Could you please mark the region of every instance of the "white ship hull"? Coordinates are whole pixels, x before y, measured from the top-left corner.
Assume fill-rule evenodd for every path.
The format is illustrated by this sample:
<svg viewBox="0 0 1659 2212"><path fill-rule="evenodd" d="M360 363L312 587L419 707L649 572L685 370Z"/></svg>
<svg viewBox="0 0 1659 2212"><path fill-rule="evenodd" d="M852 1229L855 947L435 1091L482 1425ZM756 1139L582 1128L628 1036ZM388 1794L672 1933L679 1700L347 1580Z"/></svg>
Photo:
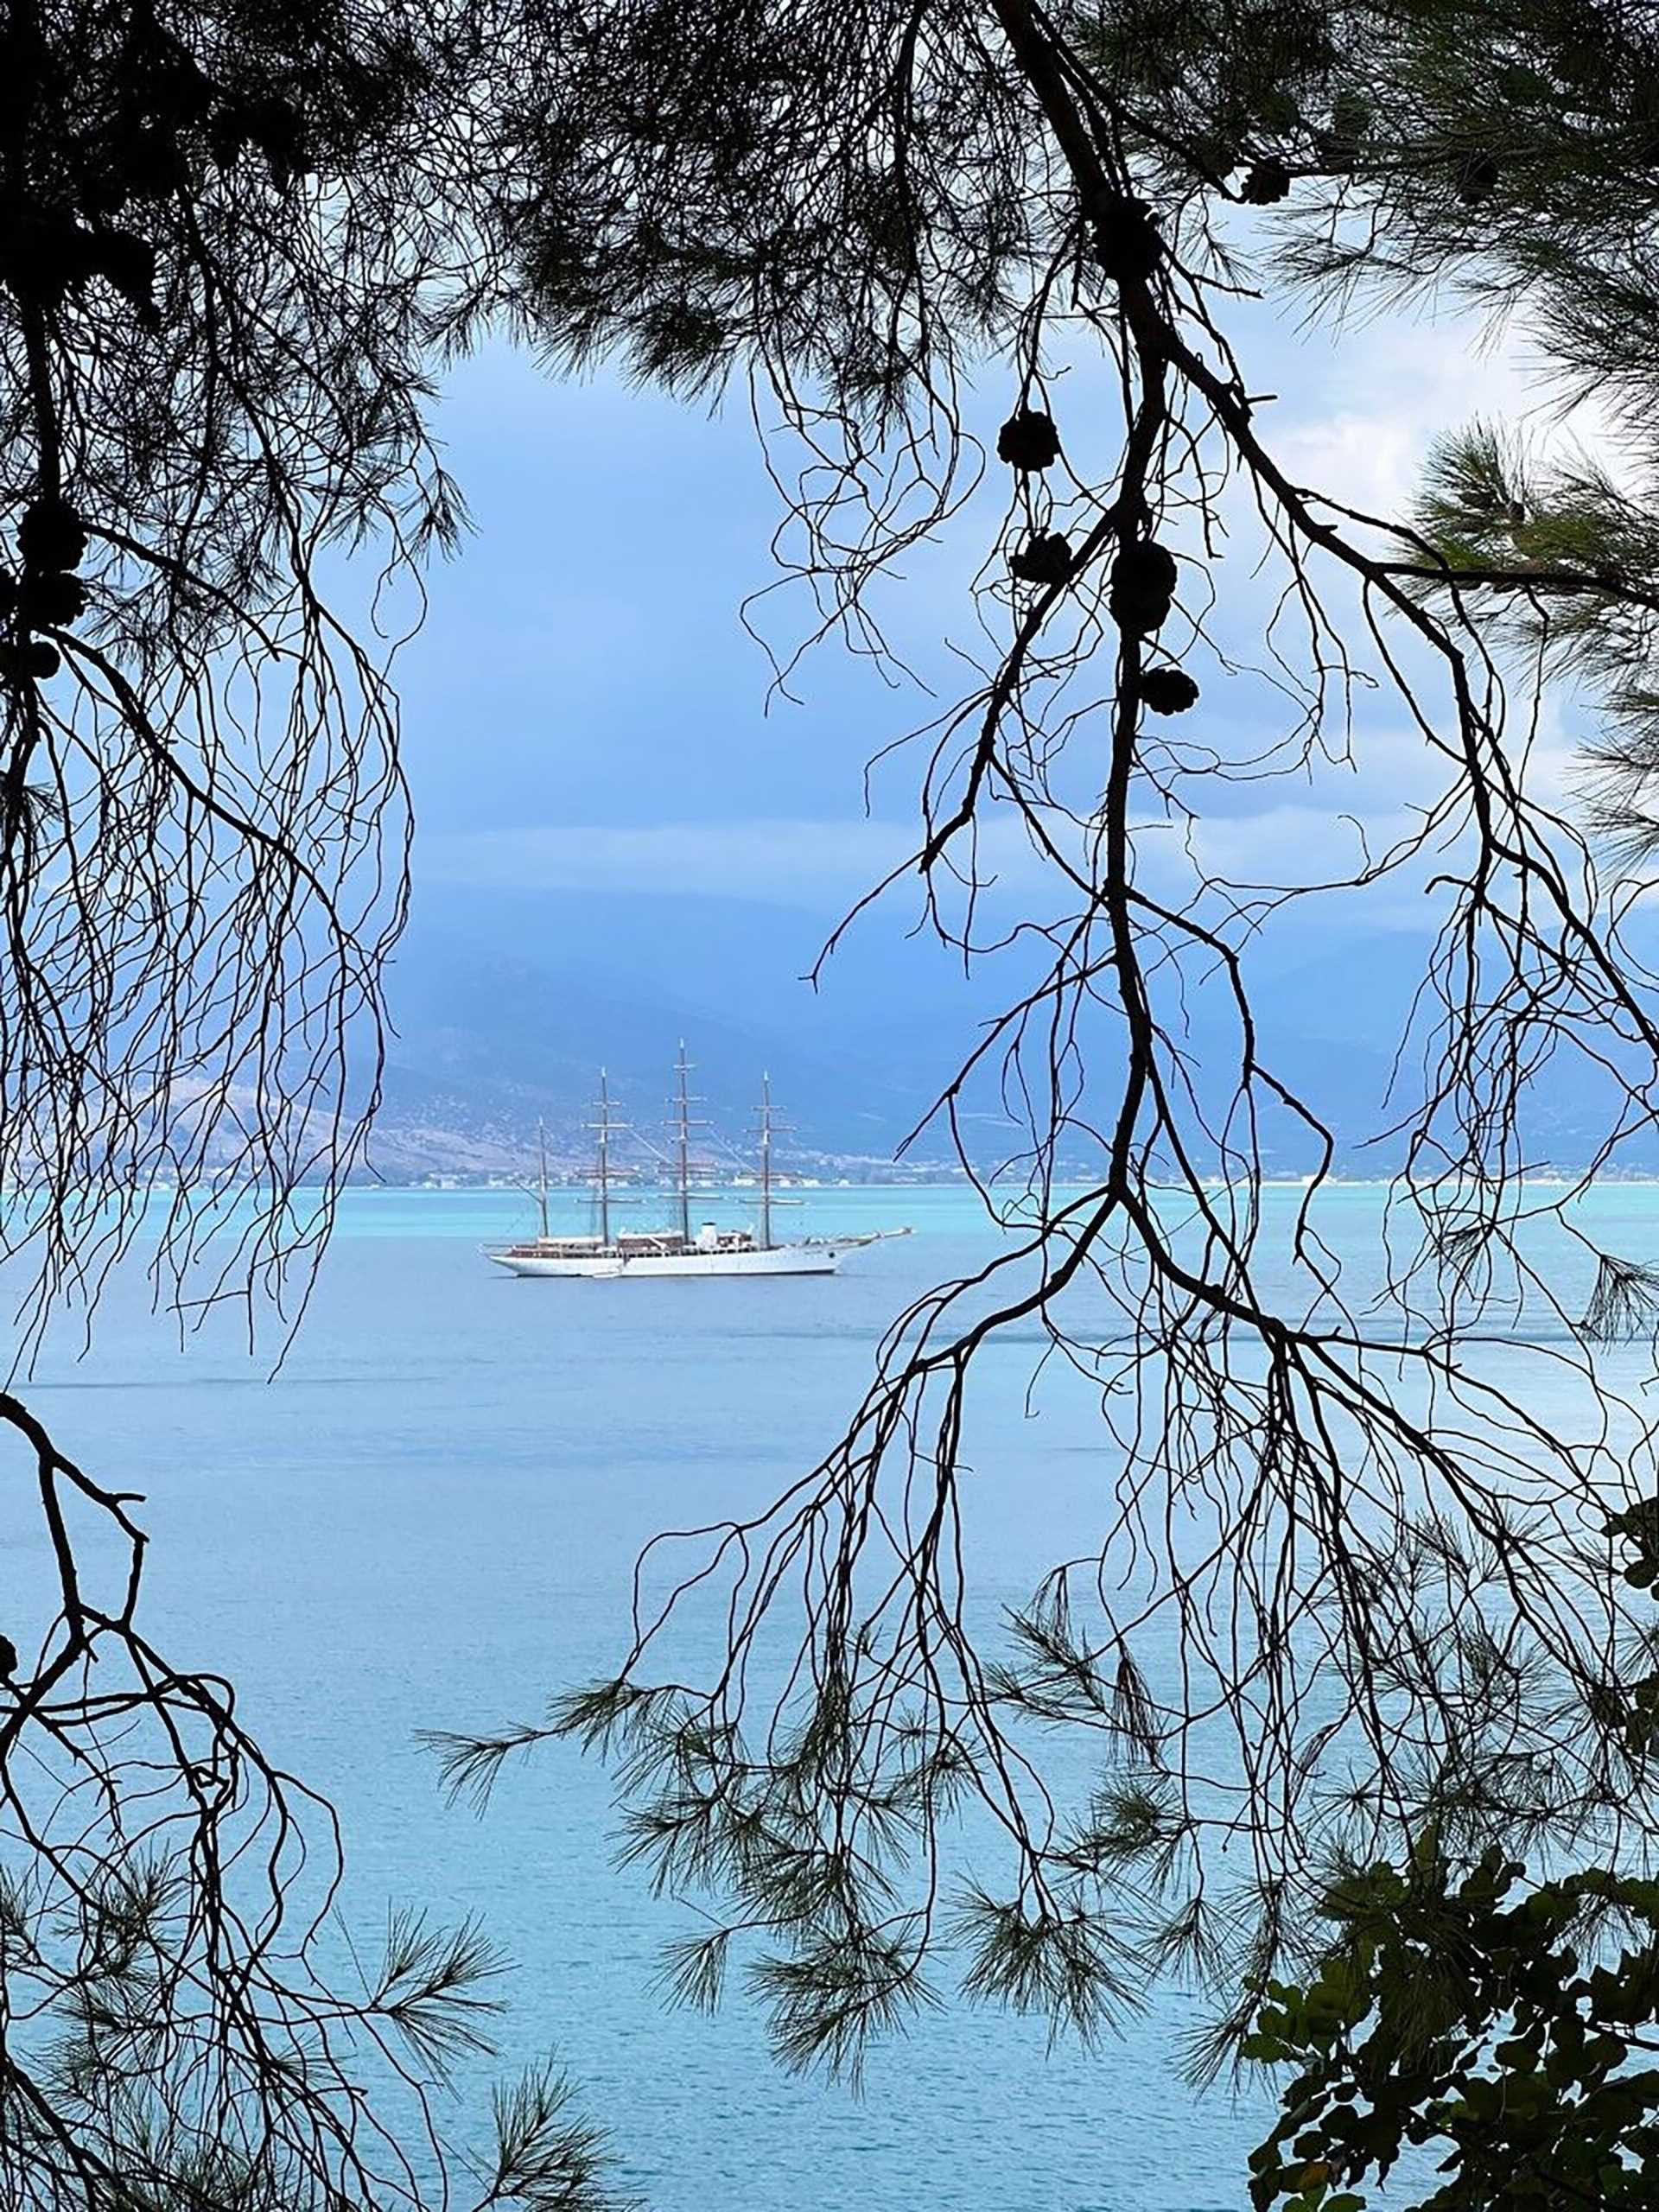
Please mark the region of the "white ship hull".
<svg viewBox="0 0 1659 2212"><path fill-rule="evenodd" d="M772 1242L773 1185L771 1161L775 1124L768 1085L762 1080L759 1231L705 1220L693 1231L690 1141L693 1126L686 1081L690 1070L683 1043L676 1066L674 1142L678 1221L675 1226L640 1230L613 1226L614 1181L610 1164L613 1136L616 1134L607 1079L601 1070L598 1109L595 1187L597 1233L556 1235L551 1232L544 1141L540 1161L540 1236L485 1249L485 1257L508 1273L524 1278L614 1280L624 1276L659 1279L830 1275L836 1273L844 1252L904 1230Z"/></svg>
<svg viewBox="0 0 1659 2212"><path fill-rule="evenodd" d="M517 1276L530 1277L615 1279L621 1277L684 1277L830 1274L836 1271L842 1255L840 1249L826 1245L796 1244L737 1251L686 1251L620 1256L613 1254L563 1255L492 1251L486 1256Z"/></svg>

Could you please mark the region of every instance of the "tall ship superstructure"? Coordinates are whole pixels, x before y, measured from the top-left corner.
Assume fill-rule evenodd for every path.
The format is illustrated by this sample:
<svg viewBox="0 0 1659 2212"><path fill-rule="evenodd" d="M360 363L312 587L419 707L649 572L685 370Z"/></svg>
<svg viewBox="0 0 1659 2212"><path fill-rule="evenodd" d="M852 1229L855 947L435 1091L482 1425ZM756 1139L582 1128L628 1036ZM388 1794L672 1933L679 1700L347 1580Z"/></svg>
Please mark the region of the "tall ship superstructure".
<svg viewBox="0 0 1659 2212"><path fill-rule="evenodd" d="M668 1227L637 1230L619 1228L613 1217L618 1201L612 1149L625 1127L615 1118L606 1073L601 1070L595 1109L594 1231L586 1235L553 1234L550 1226L545 1148L543 1145L539 1185L540 1234L531 1240L487 1249L486 1257L518 1276L580 1278L833 1274L846 1251L903 1231L774 1241L774 1141L783 1125L775 1117L768 1078L763 1077L758 1128L757 1224L755 1229L723 1227L707 1220L693 1227L693 1132L702 1125L694 1119L689 1083L691 1069L682 1042L675 1065L670 1137L674 1222Z"/></svg>

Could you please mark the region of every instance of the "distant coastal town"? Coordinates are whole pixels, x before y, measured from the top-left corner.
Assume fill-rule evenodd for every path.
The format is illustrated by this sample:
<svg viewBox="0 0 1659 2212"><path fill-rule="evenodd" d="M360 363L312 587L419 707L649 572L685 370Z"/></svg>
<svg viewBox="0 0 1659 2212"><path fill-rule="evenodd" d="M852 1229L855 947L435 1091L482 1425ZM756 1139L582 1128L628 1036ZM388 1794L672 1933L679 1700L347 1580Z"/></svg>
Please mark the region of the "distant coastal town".
<svg viewBox="0 0 1659 2212"><path fill-rule="evenodd" d="M918 1161L862 1160L825 1163L819 1173L774 1173L772 1188L782 1192L856 1188L949 1186L966 1184L969 1178L961 1166L941 1160ZM393 1187L431 1191L523 1191L526 1174L499 1171L475 1172L436 1167L404 1176L382 1173L372 1179ZM690 1176L690 1185L694 1192L744 1197L759 1190L759 1178L751 1173ZM550 1190L587 1190L592 1171L567 1162L556 1165L550 1159L547 1181ZM661 1175L617 1179L620 1189L653 1193L671 1186Z"/></svg>

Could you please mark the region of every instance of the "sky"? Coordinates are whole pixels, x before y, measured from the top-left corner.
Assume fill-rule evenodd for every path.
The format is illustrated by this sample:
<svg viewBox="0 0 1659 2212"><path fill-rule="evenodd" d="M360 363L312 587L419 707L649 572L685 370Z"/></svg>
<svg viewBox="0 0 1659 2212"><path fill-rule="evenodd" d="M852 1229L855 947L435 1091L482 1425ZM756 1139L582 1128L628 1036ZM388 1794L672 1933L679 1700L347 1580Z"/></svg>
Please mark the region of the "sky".
<svg viewBox="0 0 1659 2212"><path fill-rule="evenodd" d="M741 391L718 414L609 378L560 381L502 346L466 361L449 378L436 418L439 435L474 524L461 557L435 569L426 628L400 663L407 750L420 821L419 883L503 881L748 896L760 903L833 900L902 851L914 809L913 757L878 777L868 823L861 779L867 758L929 711L925 696L893 691L831 643L812 657L796 681L801 703L768 699L770 669L741 620L744 600L777 579L767 548L780 512ZM1514 412L1529 401L1515 358L1478 352L1473 326L1404 321L1363 329L1337 346L1267 319L1249 361L1255 381L1281 392L1270 421L1275 451L1307 481L1381 511L1402 507L1430 440L1478 412ZM969 519L945 555L917 559L883 606L900 647L923 668L948 682L944 642L975 642L961 584L983 548L984 531ZM786 643L804 627L805 608L773 599L760 617ZM993 431L1005 399L1001 372L987 372L974 409ZM1287 800L1281 791L1255 809L1270 834Z"/></svg>
<svg viewBox="0 0 1659 2212"><path fill-rule="evenodd" d="M994 464L985 493L944 546L911 557L880 602L892 641L938 690L894 688L832 642L810 656L782 699L741 610L779 576L769 548L781 514L741 391L719 412L601 377L560 380L501 346L455 368L436 412L436 430L474 522L461 556L434 569L427 623L397 664L417 827L410 976L446 931L539 963L551 974L620 990L683 986L689 969L712 1004L728 983L810 1043L824 1007L800 980L826 931L850 903L913 849L919 753L899 751L865 781L867 761L950 700L964 680L957 651L981 647L965 587L998 525L1007 478ZM1476 415L1537 416L1519 345L1491 345L1471 321L1393 317L1332 341L1255 307L1245 353L1253 389L1279 395L1261 414L1279 457L1303 480L1375 512L1403 511L1430 442ZM1215 787L1198 840L1205 861L1249 881L1313 881L1355 861L1363 820L1374 844L1402 828L1432 782L1421 739L1394 709L1368 710L1354 761L1317 779ZM861 1013L885 996L891 1021L937 1001L939 966L909 933L918 908L906 885L842 960ZM1215 640L1224 651L1259 658L1267 592L1240 541L1216 582ZM1275 698L1214 665L1200 710L1223 746L1283 722ZM1348 906L1345 927L1396 935L1408 969L1428 924L1419 874ZM1071 452L1096 439L1103 470L1117 437L1105 393L1080 377L1062 382L1055 405ZM1330 901L1302 909L1280 950L1281 965L1330 950ZM1008 407L1006 372L991 369L971 399L970 420L988 441ZM1148 880L1184 878L1177 835L1165 827L1141 839ZM805 605L772 595L758 617L786 648L810 626ZM1572 734L1547 721L1538 750L1541 780L1565 778ZM1016 895L1033 867L1015 837L988 850ZM451 986L451 1001L488 988L487 963Z"/></svg>

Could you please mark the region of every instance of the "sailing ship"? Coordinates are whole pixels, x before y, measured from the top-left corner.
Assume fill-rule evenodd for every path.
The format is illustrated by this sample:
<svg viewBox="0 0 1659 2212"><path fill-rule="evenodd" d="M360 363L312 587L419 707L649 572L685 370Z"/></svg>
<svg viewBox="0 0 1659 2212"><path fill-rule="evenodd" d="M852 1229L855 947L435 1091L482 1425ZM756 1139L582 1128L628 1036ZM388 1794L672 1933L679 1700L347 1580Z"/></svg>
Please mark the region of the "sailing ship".
<svg viewBox="0 0 1659 2212"><path fill-rule="evenodd" d="M623 1126L614 1118L606 1071L601 1071L595 1122L588 1125L597 1137L594 1186L596 1230L590 1235L555 1235L550 1226L545 1141L542 1136L539 1179L540 1234L533 1239L486 1250L487 1258L518 1276L587 1278L830 1274L836 1272L845 1252L905 1230L774 1241L773 1144L783 1126L775 1116L768 1077L763 1077L759 1120L758 1229L726 1228L707 1220L692 1229L692 1101L688 1086L691 1068L682 1041L676 1064L672 1147L677 1222L663 1230L619 1229L612 1219L617 1199L611 1149Z"/></svg>

